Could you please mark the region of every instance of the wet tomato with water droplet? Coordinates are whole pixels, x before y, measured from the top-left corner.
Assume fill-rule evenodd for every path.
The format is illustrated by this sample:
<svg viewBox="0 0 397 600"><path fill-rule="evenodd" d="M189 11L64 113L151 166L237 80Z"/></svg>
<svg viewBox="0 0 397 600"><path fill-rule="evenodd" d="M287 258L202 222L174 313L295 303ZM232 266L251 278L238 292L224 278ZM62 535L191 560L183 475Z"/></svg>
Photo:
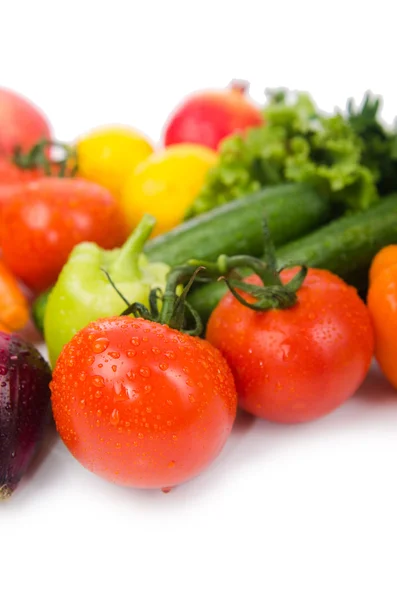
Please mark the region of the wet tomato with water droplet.
<svg viewBox="0 0 397 600"><path fill-rule="evenodd" d="M64 348L55 366L51 386L54 417L60 436L75 458L85 467L101 477L121 485L144 488L169 488L188 480L198 474L216 458L229 436L236 414L237 396L231 371L221 353L204 340L191 337L162 325L128 317L113 317L98 320L77 333ZM96 394L99 383L101 394Z"/></svg>
<svg viewBox="0 0 397 600"><path fill-rule="evenodd" d="M233 371L241 407L254 415L275 422L292 423L309 421L328 414L349 398L359 387L368 372L374 348L373 333L368 310L354 288L349 286L334 274L323 270L310 269L301 289L297 292L298 302L294 307L283 310L255 311L242 305L229 292L221 301L212 314L208 323L206 336L208 341L221 350ZM296 269L288 269L280 276L285 283L296 273ZM245 279L251 283L261 284L259 278L255 275ZM242 296L250 302L255 301L242 291Z"/></svg>

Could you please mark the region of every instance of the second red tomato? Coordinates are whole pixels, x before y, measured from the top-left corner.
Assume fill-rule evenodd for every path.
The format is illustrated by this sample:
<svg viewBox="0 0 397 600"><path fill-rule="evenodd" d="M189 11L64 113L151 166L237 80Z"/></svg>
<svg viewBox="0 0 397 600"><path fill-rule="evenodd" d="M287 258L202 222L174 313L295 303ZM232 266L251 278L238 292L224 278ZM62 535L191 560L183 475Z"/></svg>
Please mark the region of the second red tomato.
<svg viewBox="0 0 397 600"><path fill-rule="evenodd" d="M340 278L326 271L311 269L298 293L298 303L290 309L258 312L241 305L229 292L221 301L210 318L207 329L207 339L222 351L232 369L235 379L241 407L251 413L268 420L285 423L305 422L326 415L344 402L357 390L368 372L374 348L373 333L368 310L353 288L344 283ZM283 282L288 281L296 271L290 269L282 274ZM247 281L260 285L258 276L251 276Z"/></svg>

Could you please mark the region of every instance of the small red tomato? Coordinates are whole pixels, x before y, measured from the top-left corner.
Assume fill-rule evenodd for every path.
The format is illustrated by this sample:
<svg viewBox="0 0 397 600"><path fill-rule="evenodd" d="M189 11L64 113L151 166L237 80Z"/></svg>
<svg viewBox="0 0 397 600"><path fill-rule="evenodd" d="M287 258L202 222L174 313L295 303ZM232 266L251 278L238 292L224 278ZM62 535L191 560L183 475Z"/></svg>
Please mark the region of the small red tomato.
<svg viewBox="0 0 397 600"><path fill-rule="evenodd" d="M245 95L247 85L236 81L229 87L223 90L198 92L187 99L174 113L166 127L164 139L166 146L182 143L193 143L203 145L217 150L220 142L227 137L235 133L243 131L247 128L257 126L263 123L263 118L260 111Z"/></svg>
<svg viewBox="0 0 397 600"><path fill-rule="evenodd" d="M297 294L298 302L292 308L257 312L241 305L229 292L221 301L210 317L207 329L207 339L224 354L234 374L241 407L250 413L268 420L285 423L305 422L326 415L347 400L359 387L368 372L374 349L374 336L368 311L355 289L349 286L334 274L323 270L309 269L308 274ZM282 281L288 282L297 269L290 269L282 273ZM245 279L251 283L262 285L257 275ZM253 302L244 292L240 295Z"/></svg>
<svg viewBox="0 0 397 600"><path fill-rule="evenodd" d="M56 364L51 385L54 418L61 437L72 454L86 468L109 481L126 486L145 488L169 488L196 476L216 458L228 438L235 418L237 401L233 378L226 362L219 352L204 340L186 335L163 325L144 320L127 317L112 317L98 320L80 331L64 348Z"/></svg>
<svg viewBox="0 0 397 600"><path fill-rule="evenodd" d="M11 162L9 158L5 159L0 156L0 217L2 209L5 204L15 191L15 186L19 185L26 182L35 180L43 176L37 169L30 170L25 170L21 169Z"/></svg>
<svg viewBox="0 0 397 600"><path fill-rule="evenodd" d="M0 157L0 187L6 186L17 185L21 183L25 183L43 177L44 173L38 169L21 169L8 158Z"/></svg>
<svg viewBox="0 0 397 600"><path fill-rule="evenodd" d="M50 127L45 117L37 107L24 97L8 89L0 88L0 155L8 156L12 155L16 147L20 147L23 150L27 150L41 139L44 138L49 139L51 135Z"/></svg>
<svg viewBox="0 0 397 600"><path fill-rule="evenodd" d="M0 223L2 218L2 212L3 208L16 192L16 187L28 182L43 178L46 174L44 168L21 168L14 163L12 159L6 158L0 156ZM61 167L55 163L49 165L50 172L51 176L58 176Z"/></svg>
<svg viewBox="0 0 397 600"><path fill-rule="evenodd" d="M31 289L36 292L43 291L55 282L73 247L82 241L94 241L103 248L110 249L121 245L126 238L126 229L117 203L109 192L97 184L77 179L62 179L47 177L16 187L3 207L0 234L4 261L17 277Z"/></svg>

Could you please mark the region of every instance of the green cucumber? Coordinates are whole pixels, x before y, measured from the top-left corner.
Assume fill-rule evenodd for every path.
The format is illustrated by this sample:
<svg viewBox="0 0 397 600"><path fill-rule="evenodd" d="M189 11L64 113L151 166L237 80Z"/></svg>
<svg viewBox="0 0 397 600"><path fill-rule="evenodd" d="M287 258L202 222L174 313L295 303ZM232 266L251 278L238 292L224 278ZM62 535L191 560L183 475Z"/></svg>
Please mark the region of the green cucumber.
<svg viewBox="0 0 397 600"><path fill-rule="evenodd" d="M277 258L280 265L291 261L313 267L330 270L348 281L352 280L358 272L368 271L372 260L376 253L383 247L397 242L397 193L386 198L366 211L342 217L305 236L284 246L277 251Z"/></svg>
<svg viewBox="0 0 397 600"><path fill-rule="evenodd" d="M286 184L267 188L208 212L183 223L172 230L148 242L145 247L145 253L150 261L160 261L172 266L181 264L193 258L206 261L216 260L220 254L249 254L253 256L261 256L263 249L263 220L265 216L275 245L279 246L299 237L323 224L330 218L330 206L327 200L319 196L314 189L302 184Z"/></svg>
<svg viewBox="0 0 397 600"><path fill-rule="evenodd" d="M303 264L312 267L327 269L337 274L350 283L365 290L365 278L372 260L376 253L383 247L390 244L397 243L397 195L393 195L386 198L366 211L358 214L343 216L313 232L278 249L276 253L279 266L290 263ZM198 312L205 323L208 319L211 313L227 290L224 284L212 283L201 286L190 294L189 301Z"/></svg>

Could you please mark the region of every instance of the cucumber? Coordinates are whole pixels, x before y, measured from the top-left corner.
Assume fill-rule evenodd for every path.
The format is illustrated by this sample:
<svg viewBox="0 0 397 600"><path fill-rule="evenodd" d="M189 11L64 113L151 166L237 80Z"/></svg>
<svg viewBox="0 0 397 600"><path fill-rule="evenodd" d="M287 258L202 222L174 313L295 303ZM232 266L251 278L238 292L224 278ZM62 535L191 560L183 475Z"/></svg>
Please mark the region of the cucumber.
<svg viewBox="0 0 397 600"><path fill-rule="evenodd" d="M368 271L373 258L378 251L385 246L397 242L397 193L386 198L366 211L361 213L342 217L307 235L303 238L295 241L284 246L277 251L277 260L280 265L292 261L314 267L330 270L349 282L359 272Z"/></svg>
<svg viewBox="0 0 397 600"><path fill-rule="evenodd" d="M366 211L358 214L343 216L313 232L278 249L276 253L279 266L289 263L302 264L313 267L330 270L361 290L365 290L366 278L371 261L377 252L383 247L390 244L397 243L397 195L393 195L386 198ZM189 295L189 302L199 313L205 323L208 319L211 313L227 290L225 284L211 283L198 288Z"/></svg>
<svg viewBox="0 0 397 600"><path fill-rule="evenodd" d="M302 184L288 184L264 189L243 198L231 202L185 222L174 229L148 242L145 247L145 253L150 261L160 261L174 267L193 258L200 260L215 260L221 254L249 254L253 256L261 256L263 249L263 217L266 217L269 229L275 245L279 246L305 234L327 221L330 217L330 206L328 201L318 195L314 189Z"/></svg>

